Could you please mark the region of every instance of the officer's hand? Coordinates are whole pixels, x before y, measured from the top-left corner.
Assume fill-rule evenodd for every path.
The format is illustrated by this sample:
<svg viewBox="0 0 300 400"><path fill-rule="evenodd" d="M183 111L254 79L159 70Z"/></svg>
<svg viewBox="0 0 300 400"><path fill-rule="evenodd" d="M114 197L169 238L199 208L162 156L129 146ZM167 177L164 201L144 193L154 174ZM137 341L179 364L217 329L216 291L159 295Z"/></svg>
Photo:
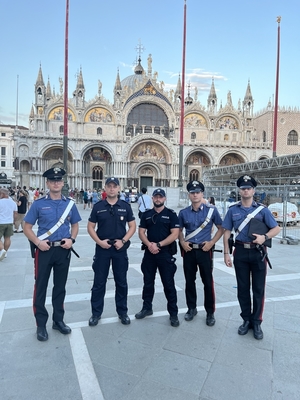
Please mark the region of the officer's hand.
<svg viewBox="0 0 300 400"><path fill-rule="evenodd" d="M185 242L185 241L181 243L180 243L182 247L185 252L188 252L192 250L193 249L189 246L190 242Z"/></svg>
<svg viewBox="0 0 300 400"><path fill-rule="evenodd" d="M105 239L105 240L100 241L99 245L103 248L106 249L108 249L112 246L108 243L109 239Z"/></svg>
<svg viewBox="0 0 300 400"><path fill-rule="evenodd" d="M160 250L157 246L157 244L153 242L152 241L148 247L148 250L153 254L158 254Z"/></svg>
<svg viewBox="0 0 300 400"><path fill-rule="evenodd" d="M262 245L265 241L266 240L264 235L254 234L252 235L256 237L254 241L253 239L253 243L260 244L258 245Z"/></svg>
<svg viewBox="0 0 300 400"><path fill-rule="evenodd" d="M206 241L208 242L203 242L204 244L202 248L202 250L206 252L210 250L213 246L213 243L210 241Z"/></svg>
<svg viewBox="0 0 300 400"><path fill-rule="evenodd" d="M116 249L117 250L121 249L124 245L121 239L116 239L114 243L114 246Z"/></svg>
<svg viewBox="0 0 300 400"><path fill-rule="evenodd" d="M73 243L71 239L70 238L64 239L66 238L62 239L61 243L61 247L65 248L66 249L70 249L72 247Z"/></svg>
<svg viewBox="0 0 300 400"><path fill-rule="evenodd" d="M224 254L224 261L226 266L228 267L232 267L232 262L231 258L229 254Z"/></svg>
<svg viewBox="0 0 300 400"><path fill-rule="evenodd" d="M40 242L37 247L38 247L39 250L43 251L47 251L51 248L50 247L48 243L48 241L43 240L41 241Z"/></svg>

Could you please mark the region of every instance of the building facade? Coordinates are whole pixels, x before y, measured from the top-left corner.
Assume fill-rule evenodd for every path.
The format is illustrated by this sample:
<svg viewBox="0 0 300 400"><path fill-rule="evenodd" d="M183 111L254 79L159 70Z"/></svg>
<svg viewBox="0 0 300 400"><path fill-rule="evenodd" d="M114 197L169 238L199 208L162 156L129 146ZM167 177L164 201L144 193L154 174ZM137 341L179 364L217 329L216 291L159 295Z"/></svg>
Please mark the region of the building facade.
<svg viewBox="0 0 300 400"><path fill-rule="evenodd" d="M133 74L121 80L118 71L113 91L114 97L113 104L102 95L102 83L98 80L98 95L90 100L85 100L85 89L82 71L78 74L77 85L68 104L68 183L70 188L98 188L103 187L106 177L113 175L119 177L122 188L152 186L176 187L179 179L179 149L181 94L181 82L179 76L176 90L165 90L164 83L157 80L158 74L152 71L152 58L150 54L147 60L147 71L143 68L140 57ZM219 105L213 79L206 106L199 102L197 88L194 89L194 98L190 94L190 88L185 99L183 163L183 180L201 179L204 169L272 158L273 129L271 122L272 110L267 110L264 114L254 117L253 112L254 103L249 81L244 98L236 107L232 104L231 93L228 92L226 105ZM51 89L49 79L45 86L41 66L35 85L35 100L30 113L28 130L17 129L14 134L15 146L15 170L16 184L37 187L45 187L43 171L54 166L63 167L63 125L64 103L63 83L61 79L59 93ZM282 143L286 142L291 131L296 131L291 135L294 143L298 143L296 139L299 127L290 123L282 124L286 136ZM290 148L282 146L282 152ZM292 114L298 116L298 111Z"/></svg>

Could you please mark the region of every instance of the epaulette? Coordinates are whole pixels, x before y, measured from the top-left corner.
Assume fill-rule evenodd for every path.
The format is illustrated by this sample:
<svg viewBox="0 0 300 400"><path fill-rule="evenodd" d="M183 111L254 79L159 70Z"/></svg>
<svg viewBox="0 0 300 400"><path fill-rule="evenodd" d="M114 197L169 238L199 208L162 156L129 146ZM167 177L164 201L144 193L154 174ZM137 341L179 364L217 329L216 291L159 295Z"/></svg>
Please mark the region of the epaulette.
<svg viewBox="0 0 300 400"><path fill-rule="evenodd" d="M261 203L257 203L259 202L255 203L259 206L261 206L265 208L267 207L265 204Z"/></svg>
<svg viewBox="0 0 300 400"><path fill-rule="evenodd" d="M70 195L69 197L66 198L70 200L71 200L75 202L74 197L73 199Z"/></svg>
<svg viewBox="0 0 300 400"><path fill-rule="evenodd" d="M236 202L231 203L228 207L229 208L242 202L238 201Z"/></svg>
<svg viewBox="0 0 300 400"><path fill-rule="evenodd" d="M171 212L176 214L176 210L175 212L174 210L167 207L164 207Z"/></svg>

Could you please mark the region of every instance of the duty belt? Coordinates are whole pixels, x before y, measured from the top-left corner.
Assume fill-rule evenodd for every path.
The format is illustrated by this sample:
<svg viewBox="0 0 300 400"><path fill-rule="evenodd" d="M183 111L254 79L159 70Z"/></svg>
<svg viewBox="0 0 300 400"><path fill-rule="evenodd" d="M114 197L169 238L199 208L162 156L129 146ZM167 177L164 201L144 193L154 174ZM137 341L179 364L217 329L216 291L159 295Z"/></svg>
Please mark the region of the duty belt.
<svg viewBox="0 0 300 400"><path fill-rule="evenodd" d="M54 241L52 242L48 241L47 244L51 247L58 247L62 245L63 243L64 245L64 241Z"/></svg>
<svg viewBox="0 0 300 400"><path fill-rule="evenodd" d="M235 246L240 246L246 249L256 249L256 245L255 243L247 242L241 242L236 240L235 242Z"/></svg>
<svg viewBox="0 0 300 400"><path fill-rule="evenodd" d="M190 243L189 246L190 247L193 249L202 249L204 245L204 243L194 244L196 243Z"/></svg>

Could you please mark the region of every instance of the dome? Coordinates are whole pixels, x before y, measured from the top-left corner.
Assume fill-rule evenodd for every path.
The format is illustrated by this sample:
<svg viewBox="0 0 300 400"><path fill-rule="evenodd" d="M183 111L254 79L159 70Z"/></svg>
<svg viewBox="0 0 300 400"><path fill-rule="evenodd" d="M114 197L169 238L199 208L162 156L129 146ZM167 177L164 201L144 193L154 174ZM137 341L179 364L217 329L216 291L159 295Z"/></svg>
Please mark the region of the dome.
<svg viewBox="0 0 300 400"><path fill-rule="evenodd" d="M141 60L139 57L138 62L134 70L135 74L133 75L131 75L125 78L121 81L121 85L123 89L127 86L128 87L131 89L135 90L137 86L140 86L141 83L143 83L145 77L145 73L144 69L141 64ZM138 82L138 85L135 85L137 84Z"/></svg>

